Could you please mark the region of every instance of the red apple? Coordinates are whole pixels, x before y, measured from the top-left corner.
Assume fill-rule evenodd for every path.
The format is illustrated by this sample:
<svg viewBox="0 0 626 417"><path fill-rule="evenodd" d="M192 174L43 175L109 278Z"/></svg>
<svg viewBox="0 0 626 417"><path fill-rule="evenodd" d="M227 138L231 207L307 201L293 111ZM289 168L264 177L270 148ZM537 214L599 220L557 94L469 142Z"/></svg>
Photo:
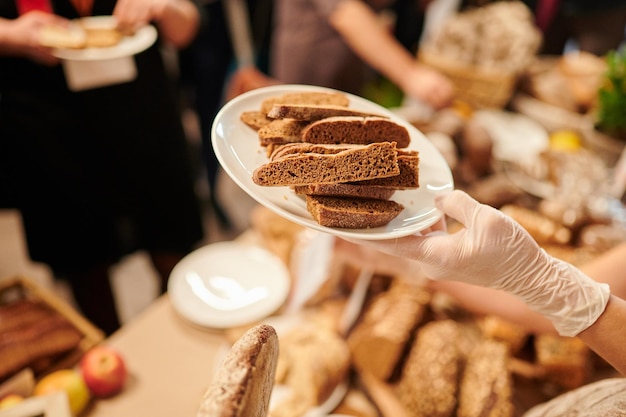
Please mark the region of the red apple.
<svg viewBox="0 0 626 417"><path fill-rule="evenodd" d="M101 345L93 348L84 354L79 364L80 372L88 388L93 396L102 398L114 395L121 391L127 378L127 370L124 359L119 352L112 347Z"/></svg>

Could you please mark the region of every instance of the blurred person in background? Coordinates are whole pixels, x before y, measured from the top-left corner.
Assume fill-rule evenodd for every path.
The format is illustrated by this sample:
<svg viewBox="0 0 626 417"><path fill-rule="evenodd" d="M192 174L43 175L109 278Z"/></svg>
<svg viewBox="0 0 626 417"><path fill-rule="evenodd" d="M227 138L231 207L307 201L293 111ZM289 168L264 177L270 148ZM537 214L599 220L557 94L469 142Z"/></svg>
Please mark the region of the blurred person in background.
<svg viewBox="0 0 626 417"><path fill-rule="evenodd" d="M523 0L535 12L537 24L544 34L544 41L541 53L549 55L561 55L568 45L568 41L573 41L576 48L582 51L601 56L612 50L618 49L624 38L626 26L626 1L622 0Z"/></svg>
<svg viewBox="0 0 626 417"><path fill-rule="evenodd" d="M211 130L214 119L224 102L224 91L229 77L237 65L227 7L224 0L208 0L201 4L208 21L201 29L193 42L186 48L180 51L180 65L184 92L187 96L191 107L198 115L202 146L202 155L209 187L209 203L222 227L229 229L233 226L218 197L217 192L219 165L211 144ZM254 63L262 72L267 70L267 52L271 22L272 0L242 0L247 12L244 17L250 25L252 47L256 54Z"/></svg>
<svg viewBox="0 0 626 417"><path fill-rule="evenodd" d="M19 209L22 215L30 256L35 261L49 264L56 277L68 280L79 308L86 317L109 335L120 326L109 278L109 269L125 255L138 250L147 251L160 278L159 291L165 292L170 271L204 236L199 204L194 191L189 151L181 120L177 93L160 51L162 41L178 49L190 43L199 28L201 15L197 6L189 0L99 0L93 2L68 0L0 0L0 206ZM50 48L41 45L42 29L50 25L66 26L71 19L92 15L114 15L121 29L131 32L152 22L158 30L158 41L131 58L138 74L133 80L76 91L68 87L63 65Z"/></svg>
<svg viewBox="0 0 626 417"><path fill-rule="evenodd" d="M273 19L274 23L270 51L269 74L275 80L267 80L263 74L249 70L234 76L230 90L230 98L253 87L261 86L265 82L278 82L290 84L308 84L334 88L362 96L364 88L380 74L398 87L404 95L421 101L436 109L444 107L451 103L454 93L452 83L439 72L419 63L411 47L416 43L415 34L406 29L411 27L403 18L401 22L403 32L397 32L398 37L394 36L393 30L383 24L378 13L387 8L392 8L395 2L391 0L363 1L358 0L275 0ZM429 1L402 1L398 10L411 10L416 17L422 14ZM417 20L413 22L418 29L422 21ZM407 13L401 16L406 19Z"/></svg>

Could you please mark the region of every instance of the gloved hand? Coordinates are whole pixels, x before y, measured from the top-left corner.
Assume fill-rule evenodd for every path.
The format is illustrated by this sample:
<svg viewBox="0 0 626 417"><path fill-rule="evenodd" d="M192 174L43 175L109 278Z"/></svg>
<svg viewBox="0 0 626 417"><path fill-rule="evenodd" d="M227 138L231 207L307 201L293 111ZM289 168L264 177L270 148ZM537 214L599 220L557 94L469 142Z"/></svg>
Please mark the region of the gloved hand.
<svg viewBox="0 0 626 417"><path fill-rule="evenodd" d="M596 282L573 266L548 255L520 225L499 211L489 206L480 204L464 192L456 190L446 196L438 198L437 205L447 215L463 224L465 228L453 234L437 232L424 236L415 235L394 240L380 241L362 241L358 242L390 254L417 260L426 274L430 279L460 281L506 291L522 299L529 307L550 319L559 333L564 336L575 336L595 322L607 305L610 293L608 285Z"/></svg>

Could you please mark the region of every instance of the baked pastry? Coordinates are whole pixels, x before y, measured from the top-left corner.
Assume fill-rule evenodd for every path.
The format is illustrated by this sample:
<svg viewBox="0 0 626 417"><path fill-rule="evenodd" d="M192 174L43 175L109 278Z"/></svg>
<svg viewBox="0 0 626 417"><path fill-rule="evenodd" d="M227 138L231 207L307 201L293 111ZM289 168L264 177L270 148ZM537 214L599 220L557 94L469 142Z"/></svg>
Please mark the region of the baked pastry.
<svg viewBox="0 0 626 417"><path fill-rule="evenodd" d="M279 349L278 338L274 328L268 325L261 324L251 328L232 346L203 397L196 417L264 417L268 415L270 396L273 388Z"/></svg>
<svg viewBox="0 0 626 417"><path fill-rule="evenodd" d="M275 104L267 114L271 118L275 119L288 118L304 121L314 121L330 117L339 116L349 116L370 117L368 116L385 117L379 114L360 111L343 106L333 105L290 104Z"/></svg>
<svg viewBox="0 0 626 417"><path fill-rule="evenodd" d="M404 206L392 200L383 200L373 199L318 196L306 195L306 202L307 210L320 225L328 227L360 229L373 228L383 226L387 224L397 217L404 208Z"/></svg>
<svg viewBox="0 0 626 417"><path fill-rule="evenodd" d="M326 145L290 144L282 146L273 153L269 162L258 167L253 173L252 178L255 184L266 186L285 186L324 183L350 182L397 175L400 173L395 143L382 142L368 145Z"/></svg>
<svg viewBox="0 0 626 417"><path fill-rule="evenodd" d="M311 123L302 130L301 137L302 142L329 144L339 144L343 143L366 144L383 141L396 142L398 148L406 148L410 143L410 137L407 129L403 126L396 123L388 118L378 117L337 116L335 117L328 117Z"/></svg>

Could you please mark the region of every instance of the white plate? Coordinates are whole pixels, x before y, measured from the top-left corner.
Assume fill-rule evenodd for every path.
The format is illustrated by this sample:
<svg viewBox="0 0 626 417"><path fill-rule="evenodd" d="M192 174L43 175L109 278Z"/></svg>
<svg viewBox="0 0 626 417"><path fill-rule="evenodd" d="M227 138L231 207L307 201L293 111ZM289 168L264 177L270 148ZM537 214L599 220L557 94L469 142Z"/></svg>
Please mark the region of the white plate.
<svg viewBox="0 0 626 417"><path fill-rule="evenodd" d="M277 310L286 300L290 286L289 273L282 261L270 252L258 246L242 244L237 242L221 242L202 247L194 251L181 260L173 269L168 282L168 294L176 311L191 322L204 327L220 329L251 323L268 316Z"/></svg>
<svg viewBox="0 0 626 417"><path fill-rule="evenodd" d="M240 120L240 115L245 111L258 111L263 100L270 97L300 91L337 91L332 89L303 85L281 85L257 89L241 95L227 103L216 116L212 130L212 141L214 150L219 161L225 171L236 183L254 199L283 217L303 226L333 234L341 237L367 239L386 239L408 235L422 230L436 223L442 214L434 205L434 196L453 190L453 179L450 169L442 156L423 134L408 122L384 108L372 102L357 96L349 94L351 108L386 115L409 130L411 141L409 148L420 152L420 188L416 190L407 190L397 191L392 198L406 208L391 222L383 227L367 229L343 229L320 226L307 211L305 200L291 191L288 187L275 187L259 186L252 181L252 174L255 169L268 161L264 150L259 144L257 133Z"/></svg>
<svg viewBox="0 0 626 417"><path fill-rule="evenodd" d="M155 27L151 25L146 25L136 31L134 35L130 36L124 36L117 45L110 47L76 49L58 48L53 50L53 55L64 60L85 61L93 61L114 59L124 57L131 56L143 51L152 45L157 40L157 32ZM94 16L80 19L82 25L89 25L98 26L109 23L115 19L111 16Z"/></svg>

